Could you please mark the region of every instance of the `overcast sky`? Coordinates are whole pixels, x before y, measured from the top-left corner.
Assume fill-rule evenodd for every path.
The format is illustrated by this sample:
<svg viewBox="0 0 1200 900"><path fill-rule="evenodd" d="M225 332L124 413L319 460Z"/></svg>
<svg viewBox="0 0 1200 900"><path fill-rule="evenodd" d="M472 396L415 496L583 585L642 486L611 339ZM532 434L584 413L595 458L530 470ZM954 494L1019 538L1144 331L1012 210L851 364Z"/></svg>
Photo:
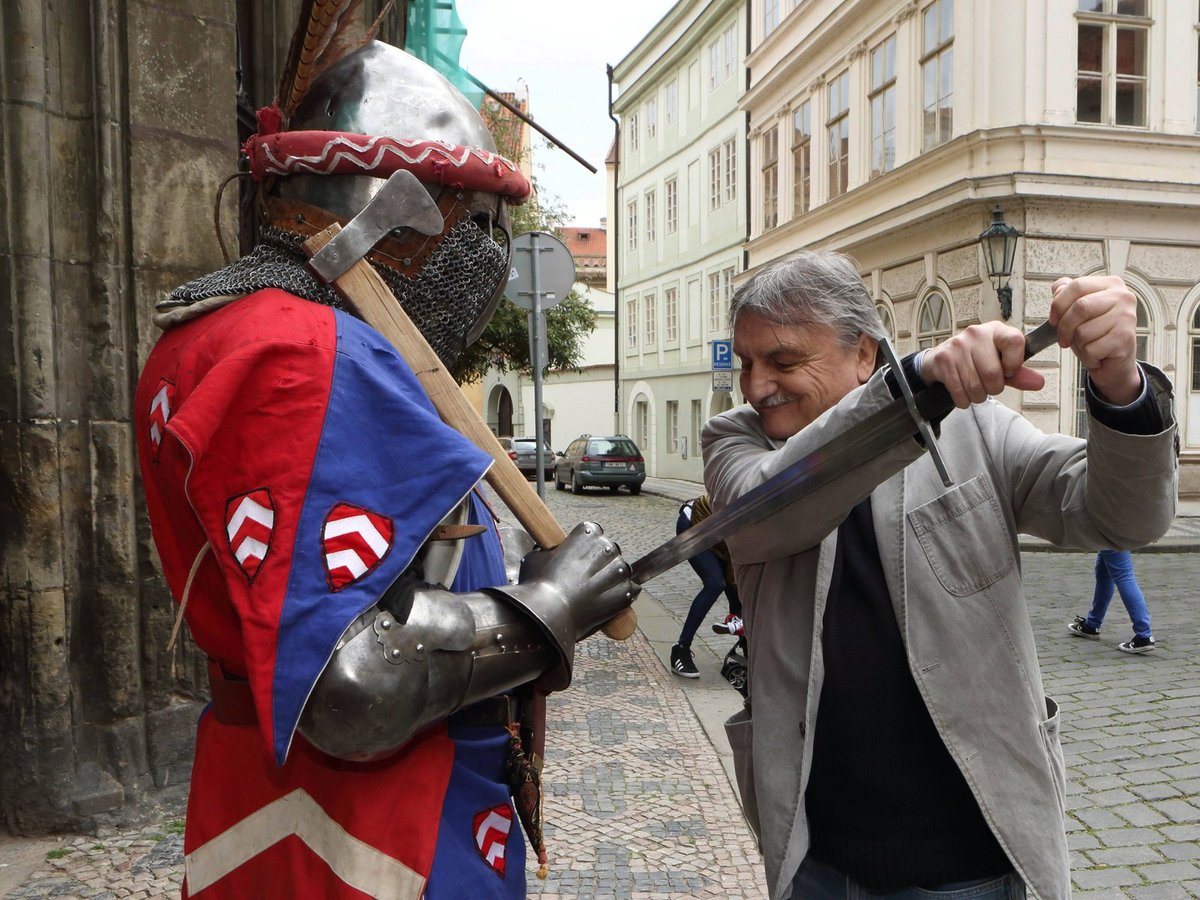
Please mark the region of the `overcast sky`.
<svg viewBox="0 0 1200 900"><path fill-rule="evenodd" d="M546 148L544 140L535 132L533 164L542 191L558 197L567 208L568 223L596 227L607 211L603 161L613 138L613 122L608 116L608 87L605 64L617 65L670 9L676 0L609 0L600 4L566 0L457 0L457 11L468 32L459 61L473 74L495 91L512 91L522 97L527 87L531 111L537 122L599 170L594 176L565 152Z"/></svg>

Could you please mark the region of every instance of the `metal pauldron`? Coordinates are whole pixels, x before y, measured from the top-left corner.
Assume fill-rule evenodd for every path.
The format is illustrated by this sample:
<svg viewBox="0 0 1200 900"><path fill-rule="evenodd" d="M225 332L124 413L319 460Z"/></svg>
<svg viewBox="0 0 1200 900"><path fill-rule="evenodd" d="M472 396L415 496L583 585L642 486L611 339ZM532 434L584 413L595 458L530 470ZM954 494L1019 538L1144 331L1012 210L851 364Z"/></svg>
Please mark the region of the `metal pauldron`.
<svg viewBox="0 0 1200 900"><path fill-rule="evenodd" d="M315 686L300 721L299 730L319 750L339 758L360 761L381 757L401 747L422 729L444 719L458 709L532 681L573 654L574 636L567 637L567 648L549 646L544 628L511 602L486 592L455 594L411 579L353 622L337 644L331 660Z"/></svg>

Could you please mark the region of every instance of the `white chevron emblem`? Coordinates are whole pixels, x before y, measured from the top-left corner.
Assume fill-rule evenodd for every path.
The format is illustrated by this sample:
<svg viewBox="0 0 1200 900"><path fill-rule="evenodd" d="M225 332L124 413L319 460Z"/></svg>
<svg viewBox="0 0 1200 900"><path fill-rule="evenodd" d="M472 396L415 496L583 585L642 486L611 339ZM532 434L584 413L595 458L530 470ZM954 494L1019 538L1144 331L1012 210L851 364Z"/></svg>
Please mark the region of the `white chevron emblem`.
<svg viewBox="0 0 1200 900"><path fill-rule="evenodd" d="M512 825L512 810L506 803L478 812L474 818L474 831L477 848L484 861L503 878L506 868L506 845Z"/></svg>
<svg viewBox="0 0 1200 900"><path fill-rule="evenodd" d="M326 571L331 588L337 591L358 580L375 568L390 550L394 530L391 518L348 504L342 503L336 505L327 516L322 529L322 542Z"/></svg>
<svg viewBox="0 0 1200 900"><path fill-rule="evenodd" d="M252 581L268 553L275 520L275 514L269 492L265 487L232 498L227 505L226 526L230 549L237 563Z"/></svg>
<svg viewBox="0 0 1200 900"><path fill-rule="evenodd" d="M385 900L419 900L424 890L425 878L399 860L351 835L336 821L303 789L297 789L258 810L185 856L186 887L190 896L195 896L240 866L287 837L295 835L345 883L363 894Z"/></svg>
<svg viewBox="0 0 1200 900"><path fill-rule="evenodd" d="M173 385L165 379L161 379L159 384L159 388L151 402L148 419L150 438L156 452L161 443L165 427L171 416L171 405L173 394Z"/></svg>

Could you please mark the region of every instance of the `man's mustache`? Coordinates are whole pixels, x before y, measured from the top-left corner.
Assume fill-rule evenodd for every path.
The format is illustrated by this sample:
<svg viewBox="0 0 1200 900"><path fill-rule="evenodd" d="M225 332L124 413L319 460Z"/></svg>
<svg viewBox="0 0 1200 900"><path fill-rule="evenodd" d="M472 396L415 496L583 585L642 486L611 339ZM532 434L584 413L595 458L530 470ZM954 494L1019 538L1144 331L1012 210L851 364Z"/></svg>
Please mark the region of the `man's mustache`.
<svg viewBox="0 0 1200 900"><path fill-rule="evenodd" d="M755 410L763 410L783 405L797 401L798 397L791 395L778 393L751 404Z"/></svg>

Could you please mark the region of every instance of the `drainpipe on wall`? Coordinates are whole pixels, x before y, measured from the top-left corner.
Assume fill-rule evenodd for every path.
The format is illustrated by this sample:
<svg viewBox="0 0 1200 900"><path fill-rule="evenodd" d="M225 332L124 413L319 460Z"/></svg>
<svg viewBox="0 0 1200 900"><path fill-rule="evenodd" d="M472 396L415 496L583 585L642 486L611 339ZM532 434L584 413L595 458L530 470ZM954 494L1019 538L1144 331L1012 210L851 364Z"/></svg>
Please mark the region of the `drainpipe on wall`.
<svg viewBox="0 0 1200 900"><path fill-rule="evenodd" d="M614 71L612 65L606 65L608 85L608 114L614 125L614 172L612 228L611 230L612 248L614 315L614 385L613 432L617 434L622 433L620 422L620 317L619 258L620 254L619 225L621 218L619 207L619 186L621 153L620 132L620 123L613 111L613 79Z"/></svg>

